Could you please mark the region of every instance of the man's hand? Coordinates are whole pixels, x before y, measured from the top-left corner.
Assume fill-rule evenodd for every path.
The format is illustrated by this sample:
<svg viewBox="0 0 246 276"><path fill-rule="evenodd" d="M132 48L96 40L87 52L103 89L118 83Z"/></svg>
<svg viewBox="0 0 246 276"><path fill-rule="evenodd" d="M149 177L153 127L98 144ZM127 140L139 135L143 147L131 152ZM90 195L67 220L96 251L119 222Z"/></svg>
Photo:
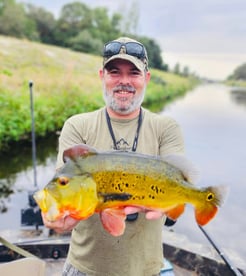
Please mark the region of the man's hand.
<svg viewBox="0 0 246 276"><path fill-rule="evenodd" d="M146 219L157 219L161 218L164 214L160 211L156 211L150 210L144 208L138 207L128 206L124 208L124 211L126 215L132 214L140 212L144 212L146 217Z"/></svg>
<svg viewBox="0 0 246 276"><path fill-rule="evenodd" d="M44 225L48 228L52 229L56 232L62 234L60 233L70 232L79 222L79 220L77 220L69 216L67 216L58 220L52 222L46 219L45 214L42 213L42 217Z"/></svg>
<svg viewBox="0 0 246 276"><path fill-rule="evenodd" d="M53 229L55 232L59 233L63 233L72 231L74 227L78 224L80 220L77 220L69 216L62 218L52 222L46 219L45 214L42 213L42 217L44 225L48 228ZM145 213L146 219L158 219L160 218L165 214L161 213L163 212L150 210L140 207L127 206L124 209L125 214L128 215L136 213L143 212Z"/></svg>

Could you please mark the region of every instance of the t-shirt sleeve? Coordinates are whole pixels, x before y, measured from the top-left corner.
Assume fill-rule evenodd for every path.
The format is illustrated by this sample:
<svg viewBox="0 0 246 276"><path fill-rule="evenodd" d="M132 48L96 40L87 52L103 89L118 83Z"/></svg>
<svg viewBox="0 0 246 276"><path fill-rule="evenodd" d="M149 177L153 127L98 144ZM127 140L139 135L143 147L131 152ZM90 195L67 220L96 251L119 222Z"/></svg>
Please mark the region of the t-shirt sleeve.
<svg viewBox="0 0 246 276"><path fill-rule="evenodd" d="M77 122L80 118L72 117L65 122L60 135L59 139L58 154L57 158L56 169L58 169L62 167L64 163L63 160L63 153L67 148L71 147L76 144L85 143L85 141L82 136L80 129L81 128L82 128L81 124L77 124L79 123Z"/></svg>
<svg viewBox="0 0 246 276"><path fill-rule="evenodd" d="M169 154L184 154L184 141L181 129L179 125L174 119L167 117L166 116L164 125L161 128L162 134L161 132L160 151L160 155L163 156Z"/></svg>

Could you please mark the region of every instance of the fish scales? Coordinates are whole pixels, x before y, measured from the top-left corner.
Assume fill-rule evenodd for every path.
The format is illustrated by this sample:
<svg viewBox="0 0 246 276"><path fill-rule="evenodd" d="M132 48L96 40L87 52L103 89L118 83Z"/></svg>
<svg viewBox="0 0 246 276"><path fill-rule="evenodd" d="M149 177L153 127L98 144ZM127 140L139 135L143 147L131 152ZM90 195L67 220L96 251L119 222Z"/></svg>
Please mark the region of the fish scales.
<svg viewBox="0 0 246 276"><path fill-rule="evenodd" d="M211 186L202 188L198 188L187 180L189 175L184 169L186 166L179 167L180 163L176 166L171 162L156 156L150 156L136 153L122 152L117 151L109 152L97 152L96 150L82 144L72 147L64 152L65 163L62 169L58 171L52 180L46 185L44 189L37 192L34 196L40 208L45 215L47 219L53 221L65 216L69 215L74 218L81 220L86 219L95 213L99 213L101 221L105 229L110 233L115 236L123 234L125 227L125 221L126 215L124 211L124 207L131 206L140 207L144 210L156 210L164 212L170 218L175 220L183 213L185 204L191 204L194 208L196 221L200 225L204 225L210 221L215 215L219 206L223 203L227 190L222 186ZM179 155L179 161L184 161Z"/></svg>
<svg viewBox="0 0 246 276"><path fill-rule="evenodd" d="M98 206L97 211L108 206L124 205L128 204L141 205L144 203L147 207L152 207L167 208L173 200L172 194L177 198L176 194L184 194L189 186L192 191L195 192L194 187L184 180L184 177L181 171L167 163L160 158L156 157L139 156L133 153L119 152L114 152L114 154L110 153L104 153L97 155L93 155L83 158L77 160L77 165L80 169L80 174L87 173L91 174L97 185L97 190L98 194L127 193L133 195L129 201L120 203L113 200L107 202L103 202L103 206ZM184 203L181 199L179 203Z"/></svg>

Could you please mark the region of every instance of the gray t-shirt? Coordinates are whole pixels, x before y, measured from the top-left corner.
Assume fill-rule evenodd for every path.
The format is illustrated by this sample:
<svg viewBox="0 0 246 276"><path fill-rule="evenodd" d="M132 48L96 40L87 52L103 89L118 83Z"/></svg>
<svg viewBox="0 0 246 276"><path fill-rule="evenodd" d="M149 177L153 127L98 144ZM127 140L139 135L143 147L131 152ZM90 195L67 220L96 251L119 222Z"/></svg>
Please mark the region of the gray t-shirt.
<svg viewBox="0 0 246 276"><path fill-rule="evenodd" d="M98 213L88 219L80 222L73 231L68 257L68 261L82 272L86 273L90 276L150 276L158 273L163 265L162 236L162 230L164 219L152 220L146 220L144 214L139 214L137 220L132 222L126 222L126 228L124 234L118 237L114 237L105 231L101 224ZM104 108L92 112L80 114L73 116L66 121L62 130L59 140L59 150L57 162L57 169L63 165L62 155L64 150L76 144L84 143L97 149L102 150L109 150L115 148L108 127ZM184 154L184 144L180 128L174 120L165 116L153 113L143 108L143 120L140 130L137 148L136 152L153 155L180 154ZM131 150L138 124L138 117L131 119L110 119L118 147L124 150Z"/></svg>

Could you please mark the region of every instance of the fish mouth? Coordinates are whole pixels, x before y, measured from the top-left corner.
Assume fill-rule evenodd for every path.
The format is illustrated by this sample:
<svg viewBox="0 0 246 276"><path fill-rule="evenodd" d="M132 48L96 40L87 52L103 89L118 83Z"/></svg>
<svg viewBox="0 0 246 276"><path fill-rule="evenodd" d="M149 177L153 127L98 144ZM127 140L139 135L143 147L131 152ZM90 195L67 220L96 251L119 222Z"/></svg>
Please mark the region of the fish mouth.
<svg viewBox="0 0 246 276"><path fill-rule="evenodd" d="M59 209L59 207L56 200L47 190L43 189L35 193L33 197L35 197L34 198L41 210L45 215L48 221L54 221L60 217L61 217L61 213Z"/></svg>

